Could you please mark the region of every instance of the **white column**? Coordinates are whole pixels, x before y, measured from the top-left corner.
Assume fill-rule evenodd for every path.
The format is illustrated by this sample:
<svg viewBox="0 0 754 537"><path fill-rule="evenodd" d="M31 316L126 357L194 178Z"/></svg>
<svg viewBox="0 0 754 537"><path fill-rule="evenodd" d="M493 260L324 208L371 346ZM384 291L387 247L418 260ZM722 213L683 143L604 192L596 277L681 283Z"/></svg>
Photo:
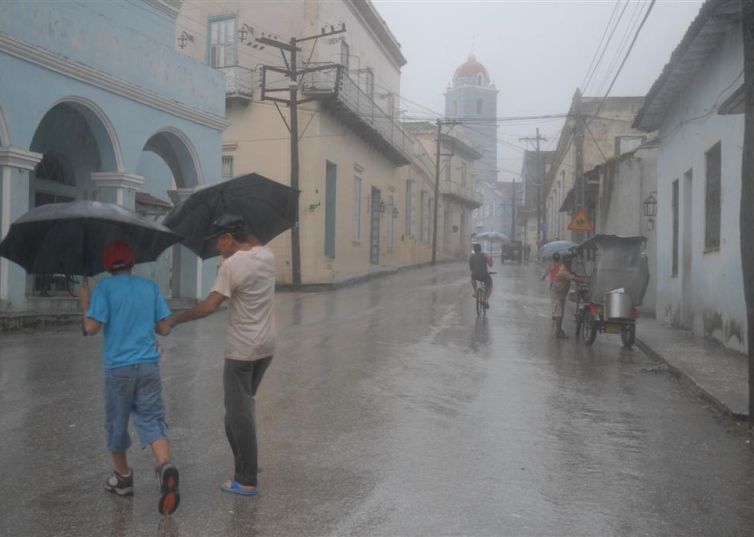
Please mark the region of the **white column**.
<svg viewBox="0 0 754 537"><path fill-rule="evenodd" d="M30 173L42 158L41 154L27 151L19 148L7 146L0 148L0 238L6 236L13 221L29 210L30 206ZM5 258L0 258L0 305L14 309L25 309L25 273L20 267L13 265Z"/></svg>
<svg viewBox="0 0 754 537"><path fill-rule="evenodd" d="M140 176L121 172L95 172L91 174L91 178L97 189L98 200L123 206L131 210L135 210L135 193L143 188L144 178Z"/></svg>

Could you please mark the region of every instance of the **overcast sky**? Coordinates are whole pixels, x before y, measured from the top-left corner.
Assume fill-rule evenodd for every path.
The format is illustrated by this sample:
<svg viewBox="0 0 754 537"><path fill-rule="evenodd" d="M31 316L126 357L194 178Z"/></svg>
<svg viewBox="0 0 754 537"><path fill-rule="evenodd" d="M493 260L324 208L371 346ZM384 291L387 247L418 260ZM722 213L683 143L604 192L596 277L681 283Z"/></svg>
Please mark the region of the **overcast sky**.
<svg viewBox="0 0 754 537"><path fill-rule="evenodd" d="M463 0L372 0L400 43L408 63L402 70L402 97L418 104L403 101L402 107L408 109L408 115L428 117L432 113L419 105L439 113L444 112L444 92L456 67L465 61L472 49L478 60L487 68L499 91L498 116L511 116L567 113L573 93L582 83L614 10L613 25L622 11L623 16L585 94L603 96L615 71L649 4L646 0L551 0L485 1ZM610 95L645 95L658 76L701 6L701 1L679 0L658 0L649 16L632 52ZM500 149L499 156L500 180L511 180L513 172L520 173L522 152L508 145L524 146L518 137L533 136L537 126L549 140L544 146L554 148L563 120L502 122L499 129Z"/></svg>

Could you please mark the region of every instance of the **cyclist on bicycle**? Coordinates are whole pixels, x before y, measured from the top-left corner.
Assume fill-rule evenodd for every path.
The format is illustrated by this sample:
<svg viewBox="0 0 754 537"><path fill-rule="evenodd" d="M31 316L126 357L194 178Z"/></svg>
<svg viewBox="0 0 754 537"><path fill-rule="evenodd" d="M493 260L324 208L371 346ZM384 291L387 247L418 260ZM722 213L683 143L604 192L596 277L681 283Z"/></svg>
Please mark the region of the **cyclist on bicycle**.
<svg viewBox="0 0 754 537"><path fill-rule="evenodd" d="M485 282L485 294L483 298L485 310L489 308L489 299L491 295L493 286L492 279L487 268L493 266L493 262L491 256L487 253L482 252L481 243L473 243L473 252L469 259L469 265L471 273L471 281L474 292L474 297L477 298L477 281Z"/></svg>

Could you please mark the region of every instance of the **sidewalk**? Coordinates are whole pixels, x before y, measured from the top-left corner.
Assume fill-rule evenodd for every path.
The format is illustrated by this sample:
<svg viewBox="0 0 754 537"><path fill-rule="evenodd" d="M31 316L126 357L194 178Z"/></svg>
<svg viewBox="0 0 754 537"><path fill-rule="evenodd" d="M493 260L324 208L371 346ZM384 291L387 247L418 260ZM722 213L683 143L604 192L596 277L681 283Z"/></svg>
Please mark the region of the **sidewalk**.
<svg viewBox="0 0 754 537"><path fill-rule="evenodd" d="M722 345L691 334L691 332L671 327L653 319L641 318L637 326L637 346L644 352L665 362L673 373L702 398L724 414L740 419L748 419L748 359L745 355L726 349Z"/></svg>

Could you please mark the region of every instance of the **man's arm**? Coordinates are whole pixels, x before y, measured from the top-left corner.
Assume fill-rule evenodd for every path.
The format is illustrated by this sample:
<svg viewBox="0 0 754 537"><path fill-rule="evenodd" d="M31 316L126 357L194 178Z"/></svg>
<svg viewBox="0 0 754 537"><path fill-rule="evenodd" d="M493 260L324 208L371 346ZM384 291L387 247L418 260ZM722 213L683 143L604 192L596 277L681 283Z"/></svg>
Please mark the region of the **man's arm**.
<svg viewBox="0 0 754 537"><path fill-rule="evenodd" d="M491 255L486 253L485 255L487 264L490 267L494 266L493 265L493 261Z"/></svg>
<svg viewBox="0 0 754 537"><path fill-rule="evenodd" d="M102 323L93 319L89 318L87 314L89 309L91 296L91 290L87 285L82 285L79 289L79 297L83 310L83 326L85 334L91 336L95 335L102 329Z"/></svg>
<svg viewBox="0 0 754 537"><path fill-rule="evenodd" d="M227 298L227 297L213 290L206 299L192 308L161 322L167 322L171 328L183 323L204 318L218 310L221 305ZM159 332L159 322L158 324L158 334Z"/></svg>
<svg viewBox="0 0 754 537"><path fill-rule="evenodd" d="M169 317L159 321L155 326L155 332L162 336L167 336L171 333L173 326L171 323Z"/></svg>

